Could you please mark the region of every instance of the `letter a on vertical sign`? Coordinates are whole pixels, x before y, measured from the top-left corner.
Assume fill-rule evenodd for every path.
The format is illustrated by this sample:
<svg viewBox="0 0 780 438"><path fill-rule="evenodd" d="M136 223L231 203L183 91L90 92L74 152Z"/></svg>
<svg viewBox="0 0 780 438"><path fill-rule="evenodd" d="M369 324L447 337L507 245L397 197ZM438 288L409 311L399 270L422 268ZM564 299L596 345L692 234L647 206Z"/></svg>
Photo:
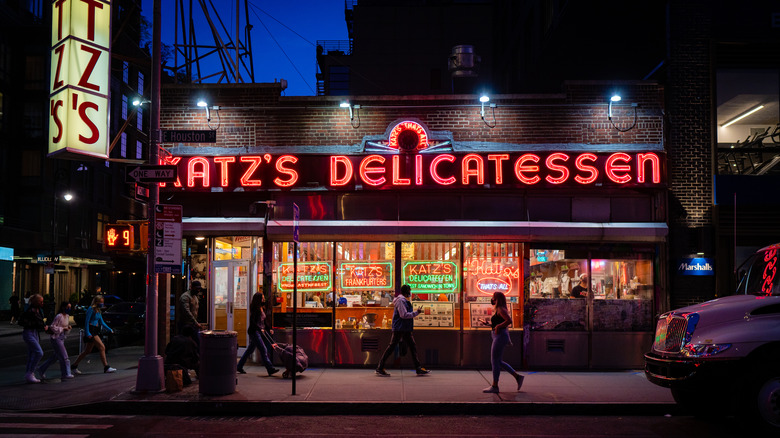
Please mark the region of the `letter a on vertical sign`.
<svg viewBox="0 0 780 438"><path fill-rule="evenodd" d="M49 116L49 156L59 158L75 158L82 159L86 156L102 159L108 158L108 117L110 78L111 16L111 2L107 0L52 0L51 62Z"/></svg>

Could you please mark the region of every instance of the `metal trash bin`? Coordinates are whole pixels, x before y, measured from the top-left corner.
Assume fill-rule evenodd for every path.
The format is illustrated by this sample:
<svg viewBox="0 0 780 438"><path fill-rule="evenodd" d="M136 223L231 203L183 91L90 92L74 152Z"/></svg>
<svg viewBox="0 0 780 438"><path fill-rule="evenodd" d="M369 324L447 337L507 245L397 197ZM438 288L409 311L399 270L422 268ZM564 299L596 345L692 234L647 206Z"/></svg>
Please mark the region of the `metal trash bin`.
<svg viewBox="0 0 780 438"><path fill-rule="evenodd" d="M210 330L200 332L200 357L199 392L208 395L223 395L235 393L237 381L236 373L237 369L237 331L222 331Z"/></svg>

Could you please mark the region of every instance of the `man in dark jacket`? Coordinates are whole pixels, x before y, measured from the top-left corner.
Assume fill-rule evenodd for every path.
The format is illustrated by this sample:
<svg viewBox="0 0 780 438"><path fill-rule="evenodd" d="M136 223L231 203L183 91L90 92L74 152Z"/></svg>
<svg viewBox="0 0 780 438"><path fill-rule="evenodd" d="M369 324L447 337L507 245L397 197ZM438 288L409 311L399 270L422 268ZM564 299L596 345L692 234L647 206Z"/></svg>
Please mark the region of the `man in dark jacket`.
<svg viewBox="0 0 780 438"><path fill-rule="evenodd" d="M421 375L429 373L429 370L422 367L417 355L416 345L412 334L414 323L413 318L417 316L421 312L422 308L414 311L412 305L408 300L411 294L411 289L409 285L402 285L400 292L393 300L394 310L392 321L392 334L390 343L384 353L376 369L376 374L382 376L391 376L384 368L385 362L402 340L407 346L415 367L417 374Z"/></svg>

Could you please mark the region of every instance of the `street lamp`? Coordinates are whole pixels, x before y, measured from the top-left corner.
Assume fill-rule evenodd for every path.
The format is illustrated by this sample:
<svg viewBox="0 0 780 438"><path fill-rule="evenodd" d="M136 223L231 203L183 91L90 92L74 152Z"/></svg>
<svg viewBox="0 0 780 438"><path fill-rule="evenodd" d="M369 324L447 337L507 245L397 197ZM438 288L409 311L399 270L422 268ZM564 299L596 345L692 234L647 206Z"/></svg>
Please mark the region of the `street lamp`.
<svg viewBox="0 0 780 438"><path fill-rule="evenodd" d="M58 238L58 207L60 198L69 203L75 198L69 190L63 193L59 193L58 184L61 180L67 183L68 174L65 169L58 169L55 173L53 184L53 203L51 223L51 249L50 258L47 264L47 270L50 277L50 283L49 292L54 299L55 291L55 255ZM65 233L67 237L67 228L69 219L66 215L65 224Z"/></svg>

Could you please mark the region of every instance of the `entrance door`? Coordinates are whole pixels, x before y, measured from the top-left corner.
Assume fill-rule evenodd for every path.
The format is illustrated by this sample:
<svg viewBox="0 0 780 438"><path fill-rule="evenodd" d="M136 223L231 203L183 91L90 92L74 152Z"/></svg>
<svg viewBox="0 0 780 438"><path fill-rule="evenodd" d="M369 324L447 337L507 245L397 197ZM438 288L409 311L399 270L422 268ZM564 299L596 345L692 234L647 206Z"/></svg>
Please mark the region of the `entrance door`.
<svg viewBox="0 0 780 438"><path fill-rule="evenodd" d="M214 293L214 310L211 325L216 330L233 330L238 332L238 345L246 345L246 327L247 293L249 289L249 262L245 260L232 260L228 261L213 261L214 271L212 289Z"/></svg>

